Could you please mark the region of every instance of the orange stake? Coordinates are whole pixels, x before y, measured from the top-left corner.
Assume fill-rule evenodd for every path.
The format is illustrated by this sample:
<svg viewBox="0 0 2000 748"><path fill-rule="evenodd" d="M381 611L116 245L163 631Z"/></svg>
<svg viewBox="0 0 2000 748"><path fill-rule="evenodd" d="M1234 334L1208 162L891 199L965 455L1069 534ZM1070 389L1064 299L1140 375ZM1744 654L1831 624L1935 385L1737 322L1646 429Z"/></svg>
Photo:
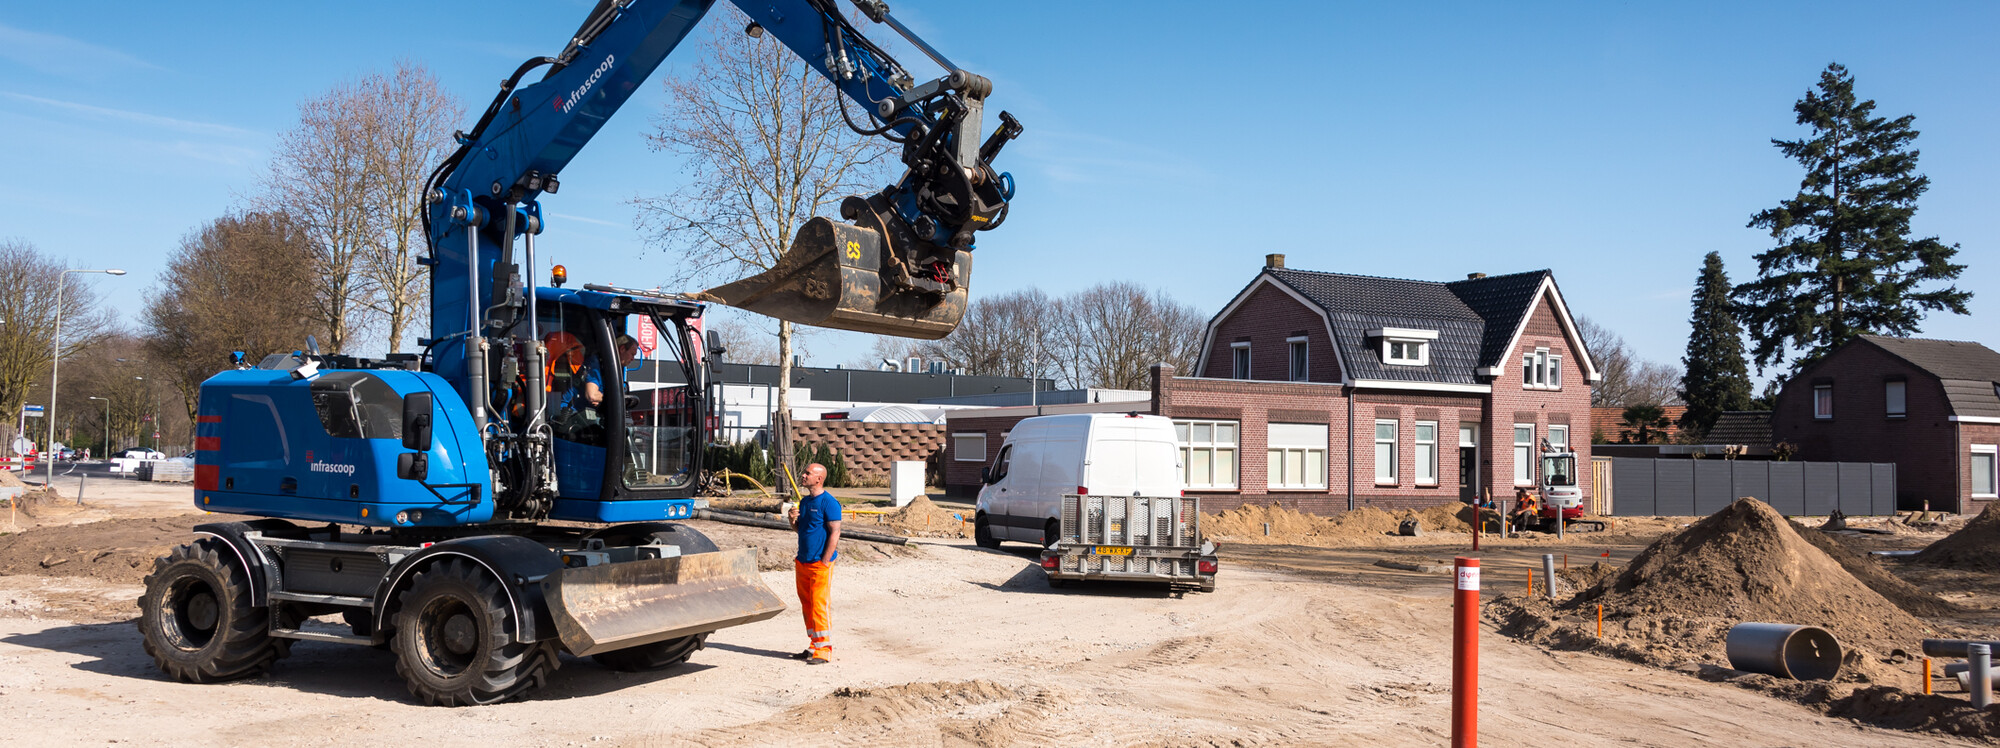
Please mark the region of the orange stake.
<svg viewBox="0 0 2000 748"><path fill-rule="evenodd" d="M1534 572L1532 567L1530 567L1527 572L1527 591L1532 595L1534 588L1533 580L1534 578Z"/></svg>
<svg viewBox="0 0 2000 748"><path fill-rule="evenodd" d="M1597 606L1597 637L1601 639L1603 632L1603 606L1600 602Z"/></svg>
<svg viewBox="0 0 2000 748"><path fill-rule="evenodd" d="M1563 569L1567 570L1568 566L1567 559L1567 554L1565 553L1562 555Z"/></svg>
<svg viewBox="0 0 2000 748"><path fill-rule="evenodd" d="M1924 683L1923 692L1927 695L1932 695L1933 691L1932 678L1932 659L1927 657L1923 661L1923 679Z"/></svg>

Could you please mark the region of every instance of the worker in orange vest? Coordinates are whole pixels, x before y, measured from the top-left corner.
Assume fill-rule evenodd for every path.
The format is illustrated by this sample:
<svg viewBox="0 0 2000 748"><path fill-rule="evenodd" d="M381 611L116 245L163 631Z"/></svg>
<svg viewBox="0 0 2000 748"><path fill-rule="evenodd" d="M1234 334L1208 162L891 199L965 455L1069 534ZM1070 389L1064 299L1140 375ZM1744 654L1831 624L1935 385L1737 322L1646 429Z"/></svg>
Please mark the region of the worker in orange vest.
<svg viewBox="0 0 2000 748"><path fill-rule="evenodd" d="M1515 506L1510 515L1510 524L1516 528L1523 529L1538 526L1539 499L1533 490L1523 487L1517 487Z"/></svg>
<svg viewBox="0 0 2000 748"><path fill-rule="evenodd" d="M788 518L798 534L798 553L795 559L795 580L810 644L807 649L792 656L813 665L826 664L831 656L830 633L831 616L830 599L831 572L838 557L837 546L840 537L841 505L830 493L823 490L828 471L822 464L814 463L807 466L799 483L800 501L789 510Z"/></svg>

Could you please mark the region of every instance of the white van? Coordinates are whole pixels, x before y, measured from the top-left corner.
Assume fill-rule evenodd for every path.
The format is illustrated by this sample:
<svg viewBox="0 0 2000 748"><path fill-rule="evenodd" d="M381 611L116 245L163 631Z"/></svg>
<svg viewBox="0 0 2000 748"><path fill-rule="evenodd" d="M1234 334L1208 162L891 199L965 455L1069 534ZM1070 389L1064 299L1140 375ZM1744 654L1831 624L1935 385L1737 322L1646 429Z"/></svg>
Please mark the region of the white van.
<svg viewBox="0 0 2000 748"><path fill-rule="evenodd" d="M1092 413L1042 416L1023 419L1010 432L992 463L981 470L983 484L976 504L975 537L980 547L997 548L1003 539L1050 546L1060 534L1059 517L1060 498L1065 494L1135 495L1158 497L1181 496L1184 488L1179 448L1172 420L1156 415Z"/></svg>

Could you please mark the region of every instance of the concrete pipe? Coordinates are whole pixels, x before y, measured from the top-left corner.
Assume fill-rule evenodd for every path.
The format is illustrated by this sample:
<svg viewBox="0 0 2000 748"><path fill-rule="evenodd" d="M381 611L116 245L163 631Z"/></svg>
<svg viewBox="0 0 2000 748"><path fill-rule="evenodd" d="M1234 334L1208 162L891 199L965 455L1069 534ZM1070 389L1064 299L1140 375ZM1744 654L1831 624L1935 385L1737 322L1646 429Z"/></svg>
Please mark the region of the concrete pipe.
<svg viewBox="0 0 2000 748"><path fill-rule="evenodd" d="M1741 623L1731 628L1727 636L1726 651L1732 668L1799 680L1831 680L1838 674L1842 661L1842 650L1836 639L1826 630L1811 626L1775 623Z"/></svg>

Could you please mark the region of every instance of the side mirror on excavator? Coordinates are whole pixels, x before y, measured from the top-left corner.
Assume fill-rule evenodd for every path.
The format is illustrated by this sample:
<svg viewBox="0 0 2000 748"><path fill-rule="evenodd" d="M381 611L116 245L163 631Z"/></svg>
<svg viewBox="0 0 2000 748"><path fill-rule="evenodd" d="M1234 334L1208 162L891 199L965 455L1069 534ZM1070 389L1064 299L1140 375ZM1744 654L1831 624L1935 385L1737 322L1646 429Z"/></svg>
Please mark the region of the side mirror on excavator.
<svg viewBox="0 0 2000 748"><path fill-rule="evenodd" d="M402 479L423 481L428 477L428 455L433 439L432 413L433 395L428 392L407 394L403 399L402 430L402 444L406 449L417 450L400 454L397 461L397 476Z"/></svg>
<svg viewBox="0 0 2000 748"><path fill-rule="evenodd" d="M711 361L720 361L728 350L722 343L717 330L706 330L706 357Z"/></svg>

